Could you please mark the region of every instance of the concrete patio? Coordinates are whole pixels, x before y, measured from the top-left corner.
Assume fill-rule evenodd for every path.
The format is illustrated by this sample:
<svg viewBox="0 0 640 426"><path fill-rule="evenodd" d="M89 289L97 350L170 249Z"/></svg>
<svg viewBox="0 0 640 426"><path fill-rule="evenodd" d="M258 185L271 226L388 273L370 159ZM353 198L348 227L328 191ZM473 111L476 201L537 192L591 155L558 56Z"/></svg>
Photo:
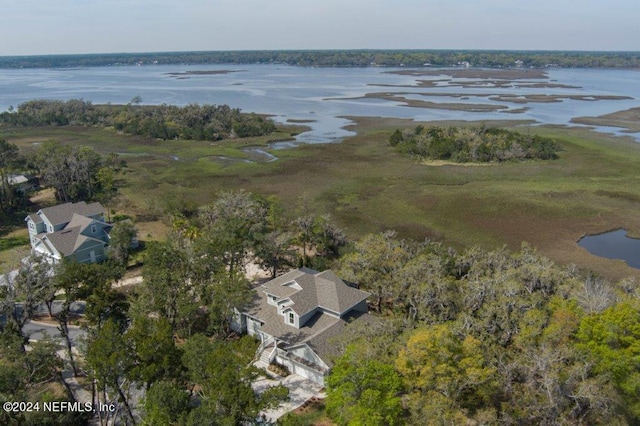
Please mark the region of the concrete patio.
<svg viewBox="0 0 640 426"><path fill-rule="evenodd" d="M301 406L308 400L313 397L324 398L325 394L321 390L321 385L306 379L304 377L294 374L284 377L277 376L269 371L268 374L272 378L262 378L254 382L252 386L255 392L260 393L264 392L267 388L281 384L285 386L289 389L289 401L283 403L275 409L265 410L261 413L267 421L274 422L287 413L292 411ZM266 366L262 361L257 361L254 365L262 369L266 370Z"/></svg>

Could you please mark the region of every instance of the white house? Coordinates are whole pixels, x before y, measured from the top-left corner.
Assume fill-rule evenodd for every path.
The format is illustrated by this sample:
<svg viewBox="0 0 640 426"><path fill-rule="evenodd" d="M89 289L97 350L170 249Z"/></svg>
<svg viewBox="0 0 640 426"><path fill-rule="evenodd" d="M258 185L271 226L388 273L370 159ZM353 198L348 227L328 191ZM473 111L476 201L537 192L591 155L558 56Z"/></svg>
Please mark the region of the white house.
<svg viewBox="0 0 640 426"><path fill-rule="evenodd" d="M330 270L320 272L306 268L301 268L289 272L258 287L252 302L241 311L237 311L231 327L238 332L245 332L260 339L261 343L257 354L266 364L274 361L287 367L293 373L300 375L323 385L324 379L331 367L331 358L340 353L335 343L337 338L345 334L353 325L376 320L367 313L367 299L370 294L348 285Z"/></svg>
<svg viewBox="0 0 640 426"><path fill-rule="evenodd" d="M32 250L44 255L53 262L58 262L67 257L80 263L92 263L101 261L105 259L105 250L109 241L108 234L112 226L104 222L104 208L98 203L91 203L79 202L77 203L67 203L42 209L35 213L28 215L25 219L28 228Z"/></svg>

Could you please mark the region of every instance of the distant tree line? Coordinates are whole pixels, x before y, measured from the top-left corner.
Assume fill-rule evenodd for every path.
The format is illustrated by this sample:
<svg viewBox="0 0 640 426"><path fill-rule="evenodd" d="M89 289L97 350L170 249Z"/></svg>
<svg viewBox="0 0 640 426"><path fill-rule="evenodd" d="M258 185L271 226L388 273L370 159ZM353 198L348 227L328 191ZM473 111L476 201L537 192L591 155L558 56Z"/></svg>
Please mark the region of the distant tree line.
<svg viewBox="0 0 640 426"><path fill-rule="evenodd" d="M420 126L402 131L396 129L390 137L389 142L398 152L423 159L440 160L446 160L463 163L470 162L497 162L513 160L536 159L548 160L557 158L557 153L560 149L559 145L552 139L534 135L525 135L518 132L505 129L484 126L467 128L458 127Z"/></svg>
<svg viewBox="0 0 640 426"><path fill-rule="evenodd" d="M501 68L518 66L540 68L551 66L556 67L583 68L640 68L640 56L638 52L595 52L573 51L510 51L488 50L298 50L294 51L230 51L98 54L0 57L0 68L46 68L88 66L112 66L164 64L249 64L253 63L282 64L301 66L344 67L395 66L419 67L426 64L443 67L454 66L461 62L469 62L472 66Z"/></svg>
<svg viewBox="0 0 640 426"><path fill-rule="evenodd" d="M270 120L254 114L244 114L237 108L232 108L226 105L204 105L192 104L182 107L167 105L150 106L142 105L93 105L89 100L73 99L68 101L52 100L32 100L19 105L17 110L0 113L0 123L13 126L64 126L68 125L89 126L110 126L125 133L160 139L217 140L233 137L245 137L265 135L277 130L275 124ZM136 97L132 102L137 104L142 100Z"/></svg>

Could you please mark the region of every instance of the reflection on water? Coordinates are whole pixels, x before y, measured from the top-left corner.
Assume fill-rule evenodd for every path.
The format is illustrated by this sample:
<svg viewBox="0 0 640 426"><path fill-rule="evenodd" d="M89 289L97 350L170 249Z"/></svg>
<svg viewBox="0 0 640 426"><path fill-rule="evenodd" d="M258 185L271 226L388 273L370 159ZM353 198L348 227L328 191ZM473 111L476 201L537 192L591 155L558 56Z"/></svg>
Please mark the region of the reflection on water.
<svg viewBox="0 0 640 426"><path fill-rule="evenodd" d="M513 82L506 80L497 85L485 80L472 86L465 78L448 78L444 83L441 75L429 76L390 74L391 68L311 68L280 65L248 64L244 65L164 65L133 67L102 67L63 69L32 69L16 70L0 69L0 112L32 99L69 99L80 98L97 103L127 104L134 96L140 96L145 104L227 104L247 112L270 114L276 121L307 120L310 131L299 134L296 140L307 143L326 143L337 142L353 133L343 129L351 122L346 117L384 117L410 119L422 121L445 120L498 120L511 119L532 120L544 124L569 124L572 118L582 116L597 116L636 107L640 98L639 70L547 69L548 79L526 79ZM409 107L393 100L397 95L408 99L445 103L505 105L505 100L522 99L527 96L556 101L509 104L510 110L473 112L460 110ZM376 92L391 93L390 100L371 99L363 96ZM621 133L621 129L595 127L601 131ZM595 99L602 97L631 97L627 99ZM185 78L173 78L171 73L178 73ZM586 96L581 101L575 96ZM226 73L222 71L242 71Z"/></svg>
<svg viewBox="0 0 640 426"><path fill-rule="evenodd" d="M613 231L596 235L588 235L579 240L578 244L594 255L610 259L617 259L624 260L630 266L636 268L640 268L640 239L627 237L627 231L623 229Z"/></svg>

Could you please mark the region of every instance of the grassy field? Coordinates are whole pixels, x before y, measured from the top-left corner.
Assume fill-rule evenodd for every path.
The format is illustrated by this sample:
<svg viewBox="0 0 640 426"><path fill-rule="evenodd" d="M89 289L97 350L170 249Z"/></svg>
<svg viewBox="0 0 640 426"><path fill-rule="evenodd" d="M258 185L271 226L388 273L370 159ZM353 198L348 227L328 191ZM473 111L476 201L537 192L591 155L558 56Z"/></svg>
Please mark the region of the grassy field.
<svg viewBox="0 0 640 426"><path fill-rule="evenodd" d="M438 239L458 249L474 245L490 248L506 245L516 250L524 240L559 263L572 263L615 279L632 275L640 277L640 271L627 267L623 262L603 259L590 255L575 243L582 235L624 227L636 235L640 234L640 178L640 145L630 139L602 135L588 130L557 127L528 127L521 130L557 138L563 148L558 161L495 164L479 168L448 164L423 164L395 153L386 141L392 129L417 125L405 119L355 119L357 135L339 144L308 145L292 149L270 151L280 159L273 162L251 163L236 161L251 158L241 149L250 146L266 146L270 138L217 142L158 141L120 135L108 130L93 128L22 129L3 133L2 137L26 149L43 140L53 138L67 143L89 145L102 152L118 152L129 163L122 180L121 198L115 210L137 216L142 238L162 238L166 229L159 219L168 204L185 202L201 205L213 199L218 191L241 188L264 195L275 195L282 200L285 212L293 216L303 199L320 213L329 213L351 238L392 228L405 237ZM495 125L523 125L527 122L506 121ZM287 139L287 129L271 139ZM451 122L442 124L461 125L465 123Z"/></svg>

